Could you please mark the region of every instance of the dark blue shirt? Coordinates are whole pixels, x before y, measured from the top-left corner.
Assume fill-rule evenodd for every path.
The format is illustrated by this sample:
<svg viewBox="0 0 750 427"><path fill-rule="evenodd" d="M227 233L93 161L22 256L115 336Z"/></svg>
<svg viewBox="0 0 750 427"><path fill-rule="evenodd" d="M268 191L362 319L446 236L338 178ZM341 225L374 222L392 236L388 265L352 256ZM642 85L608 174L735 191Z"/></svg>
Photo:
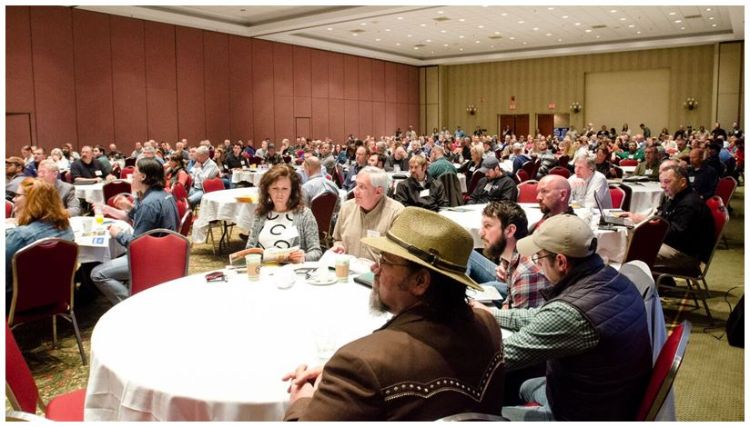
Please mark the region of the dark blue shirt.
<svg viewBox="0 0 750 427"><path fill-rule="evenodd" d="M133 232L129 233L124 231L119 233L116 237L117 241L126 248L132 240L142 234L153 229L162 228L177 231L179 227L179 215L174 197L169 193L160 188L152 188L147 190L142 199L136 200L135 205L128 215L133 223Z"/></svg>

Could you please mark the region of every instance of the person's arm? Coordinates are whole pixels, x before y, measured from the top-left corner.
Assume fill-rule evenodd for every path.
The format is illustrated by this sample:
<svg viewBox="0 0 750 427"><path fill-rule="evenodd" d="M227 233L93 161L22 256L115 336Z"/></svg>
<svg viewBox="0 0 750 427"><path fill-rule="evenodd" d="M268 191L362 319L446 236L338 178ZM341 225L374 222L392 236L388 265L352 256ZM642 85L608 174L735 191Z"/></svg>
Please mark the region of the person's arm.
<svg viewBox="0 0 750 427"><path fill-rule="evenodd" d="M481 178L478 182L471 195L467 204L473 204L480 203L482 196L484 192L484 188L487 182L486 178Z"/></svg>
<svg viewBox="0 0 750 427"><path fill-rule="evenodd" d="M439 182L435 180L435 192L433 196L435 201L434 206L436 211L443 207L448 207L449 203L446 190L444 186Z"/></svg>
<svg viewBox="0 0 750 427"><path fill-rule="evenodd" d="M71 186L64 196L64 204L70 217L79 216L81 215L81 211L80 200L76 197L74 188Z"/></svg>
<svg viewBox="0 0 750 427"><path fill-rule="evenodd" d="M300 235L304 236L306 247L302 248L304 251L304 261L318 261L322 255L322 250L320 245L318 227L316 220L313 213L308 207L303 210L302 223L302 229L300 230Z"/></svg>
<svg viewBox="0 0 750 427"><path fill-rule="evenodd" d="M392 198L400 203L405 204L403 205L411 204L409 196L408 179L403 180L397 184L395 193Z"/></svg>
<svg viewBox="0 0 750 427"><path fill-rule="evenodd" d="M246 244L246 248L253 248L258 247L258 237L265 223L266 215L258 215L256 214L252 224L251 231L248 235L248 239Z"/></svg>

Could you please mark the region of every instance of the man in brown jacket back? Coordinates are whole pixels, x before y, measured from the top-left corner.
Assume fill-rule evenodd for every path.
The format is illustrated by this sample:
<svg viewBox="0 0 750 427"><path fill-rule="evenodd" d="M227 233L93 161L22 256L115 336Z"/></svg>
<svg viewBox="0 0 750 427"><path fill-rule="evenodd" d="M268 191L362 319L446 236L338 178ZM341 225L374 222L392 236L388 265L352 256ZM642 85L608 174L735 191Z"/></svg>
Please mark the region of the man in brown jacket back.
<svg viewBox="0 0 750 427"><path fill-rule="evenodd" d="M385 236L363 238L362 242L380 252L372 270L375 275L371 297L372 309L393 313L393 318L377 331L340 348L324 367L312 368L303 365L283 378L290 381L291 404L285 416L285 420L346 420L369 421L396 420L426 421L464 412L500 414L504 379L504 360L500 328L491 316L481 310L474 310L466 303L466 287L479 288L464 272L474 241L463 228L444 217L421 208L406 207Z"/></svg>

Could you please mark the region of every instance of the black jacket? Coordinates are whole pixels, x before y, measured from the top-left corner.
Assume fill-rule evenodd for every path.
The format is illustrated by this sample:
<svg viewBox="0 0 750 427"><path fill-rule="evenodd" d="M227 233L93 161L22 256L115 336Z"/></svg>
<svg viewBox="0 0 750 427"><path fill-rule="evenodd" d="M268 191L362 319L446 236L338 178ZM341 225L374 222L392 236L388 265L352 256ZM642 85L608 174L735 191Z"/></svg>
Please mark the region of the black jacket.
<svg viewBox="0 0 750 427"><path fill-rule="evenodd" d="M714 247L714 224L713 217L705 203L692 187L688 186L672 199L664 198L656 213L669 222L669 226L664 243L690 256L696 257L702 261L707 261Z"/></svg>
<svg viewBox="0 0 750 427"><path fill-rule="evenodd" d="M470 197L468 204L479 204L504 200L517 201L518 194L518 190L514 181L507 174L491 180L486 177L480 179Z"/></svg>
<svg viewBox="0 0 750 427"><path fill-rule="evenodd" d="M442 184L438 181L427 175L425 187L422 187L412 176L398 183L395 193L393 198L405 206L415 206L434 211L438 211L441 207L445 207L449 206L445 190ZM422 197L419 194L426 189L430 193Z"/></svg>

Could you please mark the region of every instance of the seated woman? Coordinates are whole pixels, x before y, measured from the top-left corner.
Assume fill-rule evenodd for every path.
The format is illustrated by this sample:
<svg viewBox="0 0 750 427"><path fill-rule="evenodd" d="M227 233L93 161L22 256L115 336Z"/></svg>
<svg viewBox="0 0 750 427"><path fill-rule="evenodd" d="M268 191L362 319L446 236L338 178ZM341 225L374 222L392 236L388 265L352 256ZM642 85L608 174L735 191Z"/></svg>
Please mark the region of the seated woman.
<svg viewBox="0 0 750 427"><path fill-rule="evenodd" d="M182 184L186 191L189 189L188 185L189 175L184 168L184 159L181 153L169 155L168 162L168 167L165 172L166 187L164 189L171 192L173 186L178 182Z"/></svg>
<svg viewBox="0 0 750 427"><path fill-rule="evenodd" d="M274 247L281 248L288 248L299 245L300 249L289 254L283 262L301 263L305 261L316 261L321 257L322 251L320 246L317 222L311 210L304 205L304 200L299 176L291 167L284 164L277 164L262 176L259 189L259 201L255 217L246 248L258 247L266 249Z"/></svg>
<svg viewBox="0 0 750 427"><path fill-rule="evenodd" d="M445 190L441 182L434 179L427 174L427 163L425 158L420 155L415 155L409 161L410 176L405 180L398 183L395 193L393 198L405 206L415 206L434 211L438 211L442 207L448 207L449 204Z"/></svg>
<svg viewBox="0 0 750 427"><path fill-rule="evenodd" d="M604 174L607 179L617 178L617 175L613 167L609 161L610 154L608 149L604 147L600 147L596 153L596 170L601 173Z"/></svg>
<svg viewBox="0 0 750 427"><path fill-rule="evenodd" d="M54 237L74 241L74 235L68 220L68 215L54 186L39 179L29 178L22 181L14 198L17 227L6 229L6 312L10 305L12 294L12 258L20 249L43 238Z"/></svg>

